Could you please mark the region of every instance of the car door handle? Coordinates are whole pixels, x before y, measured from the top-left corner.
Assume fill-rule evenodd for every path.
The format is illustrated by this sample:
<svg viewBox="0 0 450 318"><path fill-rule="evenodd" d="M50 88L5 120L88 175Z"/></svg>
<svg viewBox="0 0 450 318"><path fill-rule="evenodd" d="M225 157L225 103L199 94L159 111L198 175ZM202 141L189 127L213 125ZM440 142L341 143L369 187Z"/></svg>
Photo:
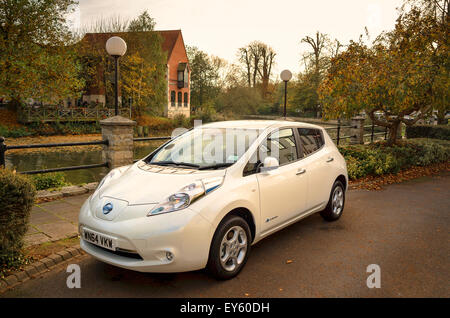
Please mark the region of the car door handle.
<svg viewBox="0 0 450 318"><path fill-rule="evenodd" d="M334 158L333 157L329 157L326 162L330 162L334 161Z"/></svg>
<svg viewBox="0 0 450 318"><path fill-rule="evenodd" d="M306 173L306 169L299 169L296 174L296 175L300 175Z"/></svg>

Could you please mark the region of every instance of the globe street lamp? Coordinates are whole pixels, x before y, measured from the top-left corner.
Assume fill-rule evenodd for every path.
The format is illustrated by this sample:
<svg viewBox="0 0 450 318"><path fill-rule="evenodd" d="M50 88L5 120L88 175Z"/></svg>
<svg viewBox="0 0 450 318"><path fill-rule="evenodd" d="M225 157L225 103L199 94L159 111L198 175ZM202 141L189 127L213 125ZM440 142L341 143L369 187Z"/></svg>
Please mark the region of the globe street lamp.
<svg viewBox="0 0 450 318"><path fill-rule="evenodd" d="M287 86L288 82L292 77L292 73L288 70L283 70L280 75L280 77L285 83L285 90L284 107L284 117L286 120L286 114L287 96Z"/></svg>
<svg viewBox="0 0 450 318"><path fill-rule="evenodd" d="M109 38L106 43L106 50L108 54L114 57L115 61L115 113L116 117L118 114L118 108L119 100L118 96L119 92L118 83L119 70L118 69L119 65L118 63L118 59L126 53L127 49L127 45L125 41L121 38L116 36L112 36L114 37Z"/></svg>

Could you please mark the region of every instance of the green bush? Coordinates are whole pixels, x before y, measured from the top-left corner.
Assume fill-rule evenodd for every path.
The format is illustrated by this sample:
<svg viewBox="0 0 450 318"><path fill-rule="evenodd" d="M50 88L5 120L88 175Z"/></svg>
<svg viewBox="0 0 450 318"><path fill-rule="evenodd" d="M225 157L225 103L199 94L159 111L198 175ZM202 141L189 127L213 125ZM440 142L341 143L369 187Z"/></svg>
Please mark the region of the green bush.
<svg viewBox="0 0 450 318"><path fill-rule="evenodd" d="M0 260L1 267L8 266L15 266L22 258L23 238L28 228L28 220L33 203L36 190L34 186L27 177L19 175L5 169L0 169Z"/></svg>
<svg viewBox="0 0 450 318"><path fill-rule="evenodd" d="M412 126L407 126L406 130L406 134L408 138L429 138L445 140L450 140L450 126L446 125L416 125Z"/></svg>
<svg viewBox="0 0 450 318"><path fill-rule="evenodd" d="M384 143L380 143L369 145L353 145L338 148L346 159L348 174L350 179L356 179L371 175L376 176L391 173L396 173L403 169L415 166L425 166L437 163L445 162L450 159L450 142L442 140L422 139L413 139L401 145L397 145L389 147Z"/></svg>
<svg viewBox="0 0 450 318"><path fill-rule="evenodd" d="M8 138L15 138L29 136L33 134L33 132L31 132L27 129L22 127L16 128L10 128L0 125L0 136L2 136Z"/></svg>
<svg viewBox="0 0 450 318"><path fill-rule="evenodd" d="M189 118L188 118L183 114L178 114L174 116L173 120L173 124L175 128L184 127L189 127L190 123Z"/></svg>
<svg viewBox="0 0 450 318"><path fill-rule="evenodd" d="M31 175L31 179L37 190L44 190L52 188L59 188L68 185L68 184L65 179L65 175L63 173L59 172L54 172L56 173L50 173Z"/></svg>

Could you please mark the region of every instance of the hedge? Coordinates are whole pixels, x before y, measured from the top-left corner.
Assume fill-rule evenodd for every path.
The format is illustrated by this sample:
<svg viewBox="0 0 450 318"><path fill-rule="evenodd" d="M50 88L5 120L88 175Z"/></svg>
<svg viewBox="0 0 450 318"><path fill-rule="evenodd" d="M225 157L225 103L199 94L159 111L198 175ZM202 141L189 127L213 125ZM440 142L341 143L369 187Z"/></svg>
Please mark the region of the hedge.
<svg viewBox="0 0 450 318"><path fill-rule="evenodd" d="M70 184L66 182L65 178L65 174L61 172L56 172L54 173L37 174L30 176L31 180L35 186L36 190L44 190L54 188L59 188Z"/></svg>
<svg viewBox="0 0 450 318"><path fill-rule="evenodd" d="M7 169L0 169L0 260L0 264L7 264L12 265L19 260L22 256L23 238L28 229L28 221L31 209L32 208L36 191L34 186L27 177L19 175Z"/></svg>
<svg viewBox="0 0 450 318"><path fill-rule="evenodd" d="M406 131L407 138L429 138L445 140L450 140L450 126L446 125L415 125L413 126L407 126Z"/></svg>
<svg viewBox="0 0 450 318"><path fill-rule="evenodd" d="M404 169L414 166L426 166L436 163L447 162L450 158L450 141L430 139L412 139L401 145L388 146L384 143L379 143L368 145L353 145L338 148L346 159L349 178L353 180L370 175L374 176L391 173L396 173Z"/></svg>

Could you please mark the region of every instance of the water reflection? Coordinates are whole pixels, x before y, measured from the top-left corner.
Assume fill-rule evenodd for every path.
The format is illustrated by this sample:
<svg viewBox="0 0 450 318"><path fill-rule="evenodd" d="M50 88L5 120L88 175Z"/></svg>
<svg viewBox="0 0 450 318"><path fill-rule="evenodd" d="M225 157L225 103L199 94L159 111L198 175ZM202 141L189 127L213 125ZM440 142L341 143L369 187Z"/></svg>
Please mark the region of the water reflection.
<svg viewBox="0 0 450 318"><path fill-rule="evenodd" d="M101 150L88 150L84 151L63 151L41 152L24 152L6 153L6 166L17 171L26 171L62 167L76 166L81 165L101 163L102 159ZM99 181L108 172L108 168L95 168L93 169L86 169L64 172L67 181L73 184L79 184ZM136 145L134 149L134 158L139 159L144 157L159 146L154 143L150 144L144 144Z"/></svg>

